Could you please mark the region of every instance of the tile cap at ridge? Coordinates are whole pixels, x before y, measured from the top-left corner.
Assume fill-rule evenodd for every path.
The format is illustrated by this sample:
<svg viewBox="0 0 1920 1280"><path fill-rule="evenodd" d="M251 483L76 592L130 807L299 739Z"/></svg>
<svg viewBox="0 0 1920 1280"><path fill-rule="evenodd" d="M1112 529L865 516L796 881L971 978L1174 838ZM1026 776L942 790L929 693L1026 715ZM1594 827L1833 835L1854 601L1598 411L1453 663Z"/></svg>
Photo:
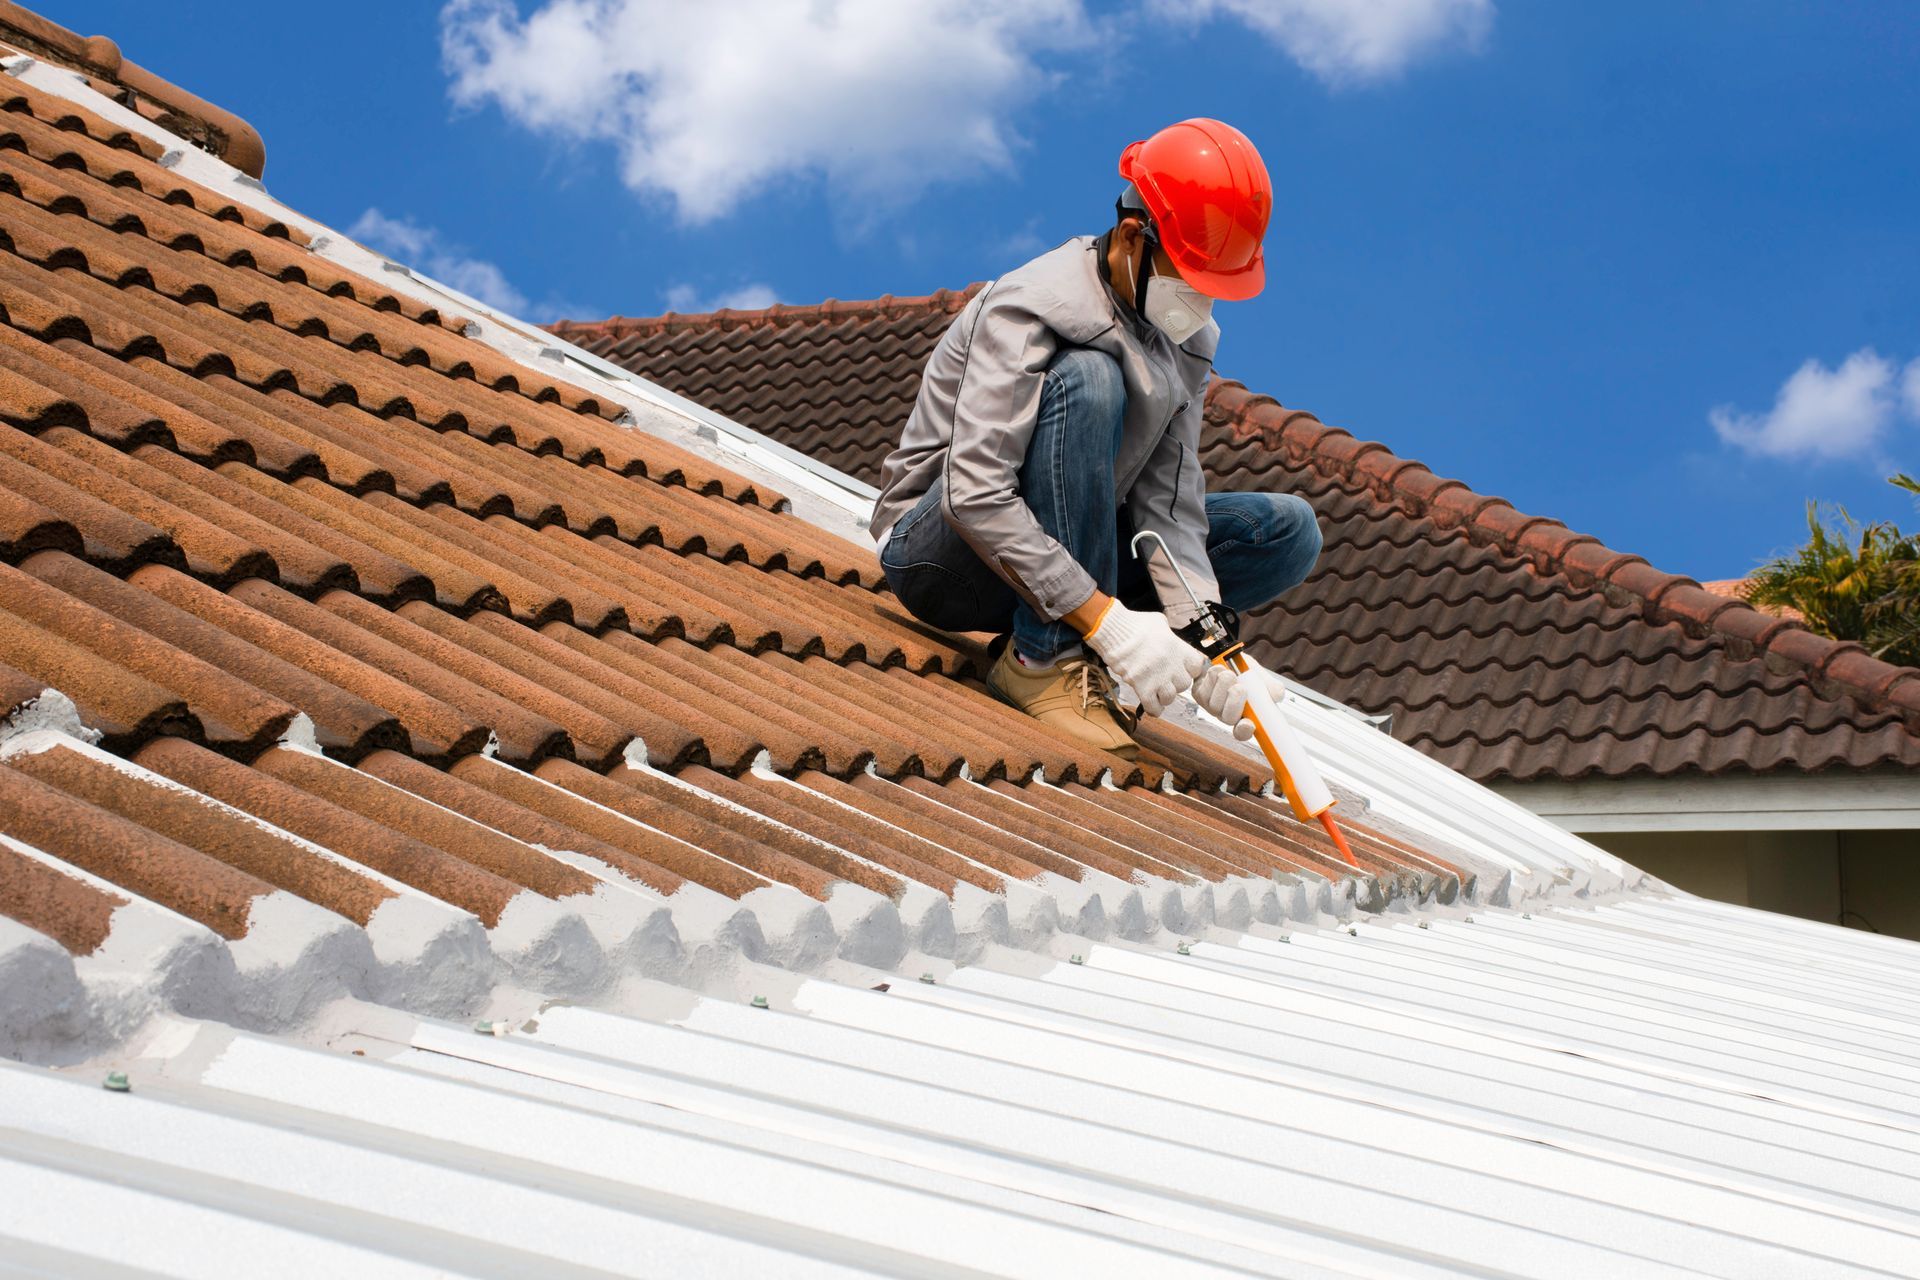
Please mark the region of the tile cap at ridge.
<svg viewBox="0 0 1920 1280"><path fill-rule="evenodd" d="M256 180L264 173L264 140L247 121L190 93L123 57L117 43L104 36L85 37L8 0L0 0L0 40L30 55L107 82L122 91L122 104L212 153Z"/></svg>

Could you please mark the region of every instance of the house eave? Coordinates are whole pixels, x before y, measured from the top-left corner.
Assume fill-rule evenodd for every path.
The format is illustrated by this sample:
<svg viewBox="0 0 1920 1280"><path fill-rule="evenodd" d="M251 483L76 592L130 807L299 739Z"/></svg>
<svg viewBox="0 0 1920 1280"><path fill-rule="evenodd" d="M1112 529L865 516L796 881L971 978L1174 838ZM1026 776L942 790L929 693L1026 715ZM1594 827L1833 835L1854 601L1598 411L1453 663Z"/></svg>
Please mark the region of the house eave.
<svg viewBox="0 0 1920 1280"><path fill-rule="evenodd" d="M1683 831L1920 830L1920 770L1845 771L1709 777L1611 778L1490 783L1493 790L1568 831L1583 833Z"/></svg>

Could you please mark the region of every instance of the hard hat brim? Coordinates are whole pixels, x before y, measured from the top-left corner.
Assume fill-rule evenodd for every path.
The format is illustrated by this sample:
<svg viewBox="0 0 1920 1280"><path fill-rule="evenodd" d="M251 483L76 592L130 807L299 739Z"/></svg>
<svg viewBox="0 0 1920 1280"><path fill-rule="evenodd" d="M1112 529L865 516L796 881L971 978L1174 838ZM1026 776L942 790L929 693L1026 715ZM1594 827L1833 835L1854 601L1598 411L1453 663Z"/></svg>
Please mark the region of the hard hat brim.
<svg viewBox="0 0 1920 1280"><path fill-rule="evenodd" d="M1234 272L1220 272L1192 269L1174 258L1175 269L1187 284L1216 300L1235 302L1252 299L1263 291L1265 284L1264 252L1246 266Z"/></svg>

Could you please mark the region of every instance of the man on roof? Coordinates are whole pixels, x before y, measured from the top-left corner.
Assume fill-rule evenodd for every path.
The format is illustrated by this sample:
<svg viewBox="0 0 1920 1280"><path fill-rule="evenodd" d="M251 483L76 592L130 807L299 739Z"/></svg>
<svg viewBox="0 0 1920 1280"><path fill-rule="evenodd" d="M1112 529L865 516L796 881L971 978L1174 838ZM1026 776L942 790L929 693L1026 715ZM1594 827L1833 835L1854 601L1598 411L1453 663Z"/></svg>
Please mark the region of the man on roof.
<svg viewBox="0 0 1920 1280"><path fill-rule="evenodd" d="M1143 712L1160 715L1188 690L1207 710L1249 737L1230 675L1195 648L1202 609L1235 631L1238 613L1267 603L1307 577L1322 541L1310 504L1293 495L1206 492L1198 450L1205 392L1219 335L1212 304L1253 298L1265 284L1261 243L1273 205L1270 180L1255 147L1239 130L1200 117L1176 124L1124 149L1115 224L1101 235L1075 238L991 283L959 314L930 357L901 441L885 462L873 521L882 567L897 597L916 617L943 630L998 632L989 684L999 698L1095 748L1133 758L1132 719L1112 695L1115 682L1131 687ZM1138 561L1128 546L1142 530L1156 533L1199 599L1197 606L1165 554Z"/></svg>

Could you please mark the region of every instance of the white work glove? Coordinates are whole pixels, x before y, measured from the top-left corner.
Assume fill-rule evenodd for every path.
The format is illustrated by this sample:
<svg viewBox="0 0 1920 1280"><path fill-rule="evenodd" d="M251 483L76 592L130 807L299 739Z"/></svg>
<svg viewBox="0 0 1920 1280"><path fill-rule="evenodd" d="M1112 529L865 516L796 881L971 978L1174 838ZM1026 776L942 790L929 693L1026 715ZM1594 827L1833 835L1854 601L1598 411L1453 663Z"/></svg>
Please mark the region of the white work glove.
<svg viewBox="0 0 1920 1280"><path fill-rule="evenodd" d="M1237 673L1222 663L1210 663L1205 672L1195 681L1191 691L1195 701L1213 717L1231 727L1235 738L1242 741L1250 740L1254 734L1253 721L1245 715L1246 695L1240 685Z"/></svg>
<svg viewBox="0 0 1920 1280"><path fill-rule="evenodd" d="M1133 611L1115 600L1110 603L1084 641L1101 658L1112 678L1131 687L1147 714L1162 715L1180 693L1185 692L1209 664L1205 656L1174 634L1163 614Z"/></svg>

